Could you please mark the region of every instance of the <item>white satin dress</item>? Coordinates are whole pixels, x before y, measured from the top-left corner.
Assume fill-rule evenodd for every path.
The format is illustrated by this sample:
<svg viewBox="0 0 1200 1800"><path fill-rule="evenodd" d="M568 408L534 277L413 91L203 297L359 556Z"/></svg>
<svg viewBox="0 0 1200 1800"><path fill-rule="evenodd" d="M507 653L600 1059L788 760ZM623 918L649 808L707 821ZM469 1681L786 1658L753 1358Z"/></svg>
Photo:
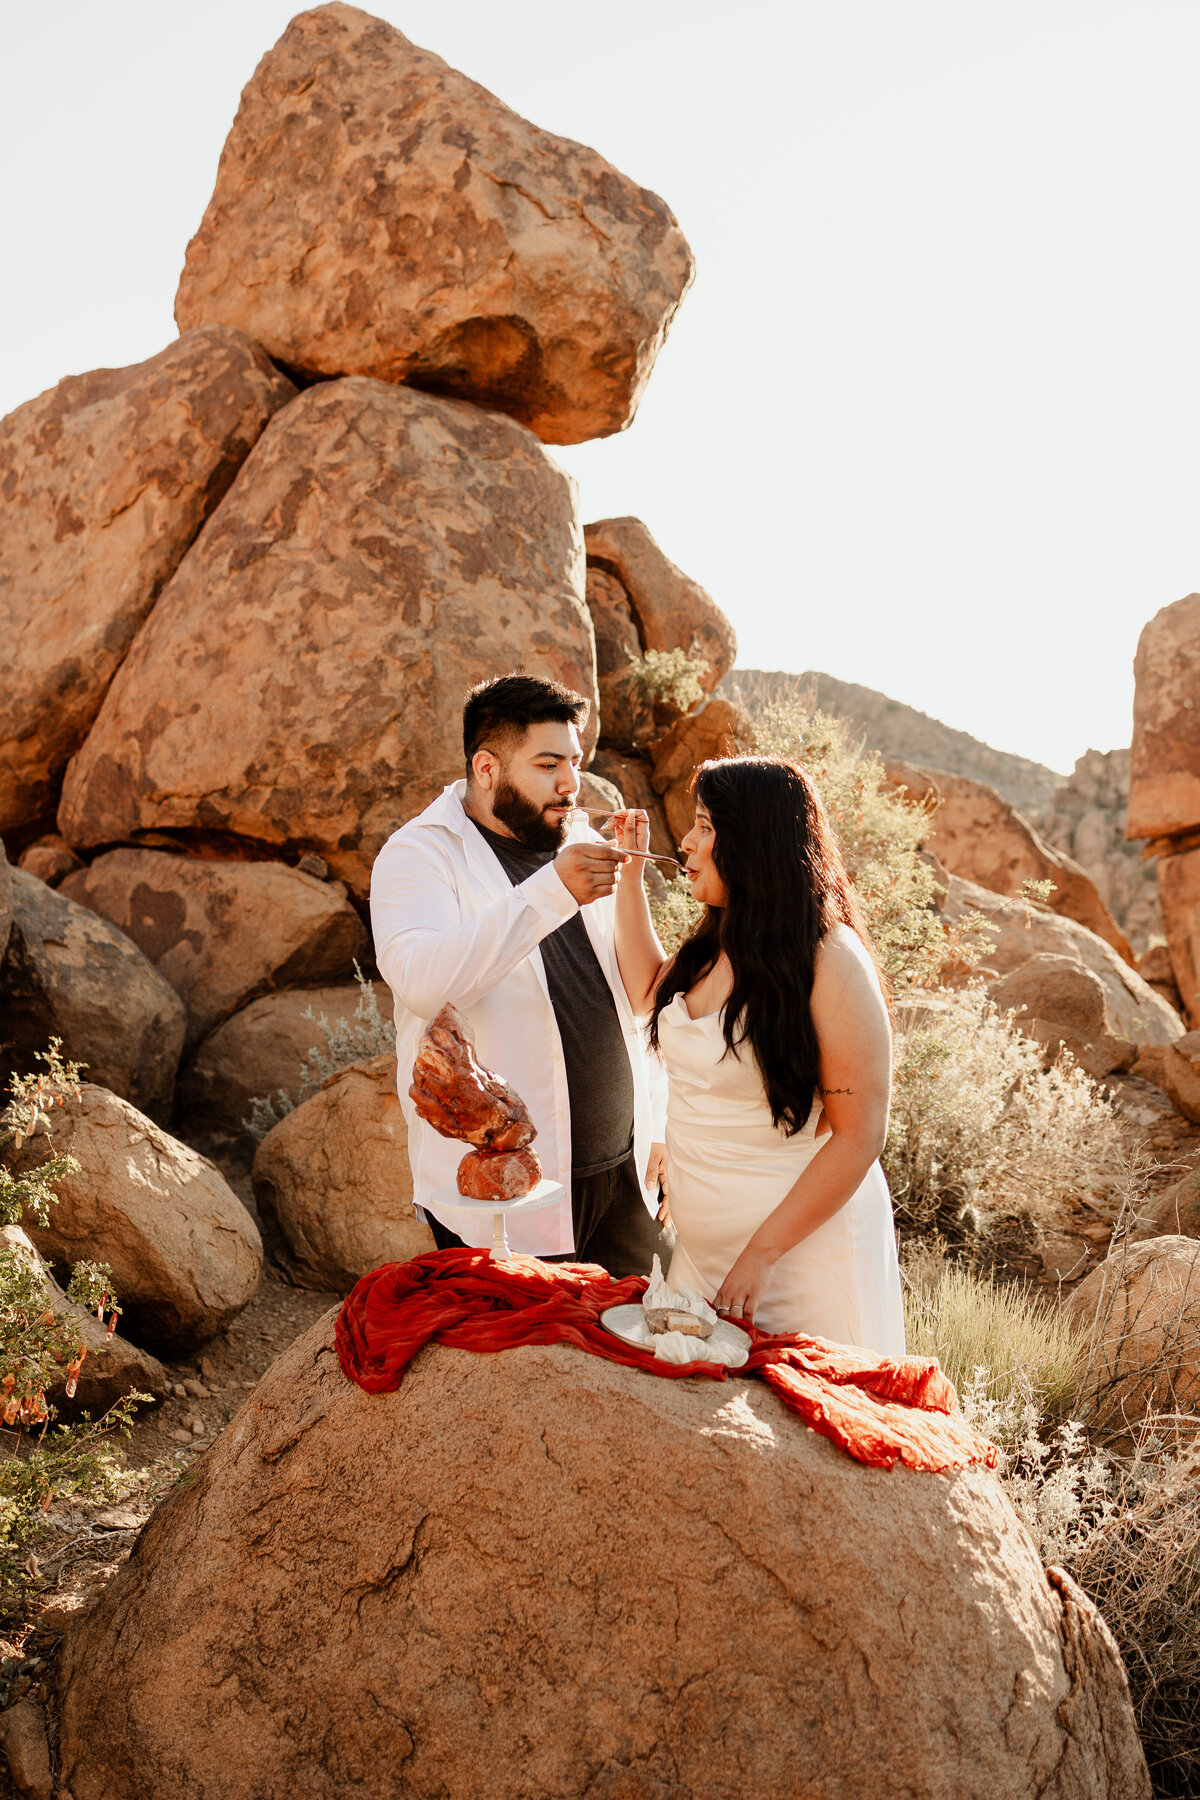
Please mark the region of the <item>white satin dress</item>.
<svg viewBox="0 0 1200 1800"><path fill-rule="evenodd" d="M726 1054L720 1012L691 1019L682 993L659 1016L659 1044L669 1077L666 1143L669 1206L679 1238L669 1270L671 1287L699 1290L710 1302L755 1230L779 1204L830 1133L817 1137L819 1101L803 1129L790 1139L774 1126L760 1073L751 1052ZM905 1354L903 1311L890 1195L878 1161L849 1200L829 1220L779 1259L754 1321L769 1332L804 1332L890 1356Z"/></svg>

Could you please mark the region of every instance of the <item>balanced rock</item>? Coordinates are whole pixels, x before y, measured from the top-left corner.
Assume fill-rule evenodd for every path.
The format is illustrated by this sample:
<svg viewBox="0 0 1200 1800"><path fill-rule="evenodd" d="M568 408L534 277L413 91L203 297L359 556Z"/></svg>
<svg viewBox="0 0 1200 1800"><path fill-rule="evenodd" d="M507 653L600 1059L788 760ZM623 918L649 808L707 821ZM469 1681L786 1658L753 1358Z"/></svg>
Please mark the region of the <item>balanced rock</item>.
<svg viewBox="0 0 1200 1800"><path fill-rule="evenodd" d="M1116 1034L1108 1008L1105 986L1096 972L1070 956L1043 953L1034 956L991 985L990 996L1001 1011L1015 1011L1018 1029L1041 1043L1051 1061L1065 1049L1085 1071L1096 1079L1132 1066L1138 1053L1136 1044Z"/></svg>
<svg viewBox="0 0 1200 1800"><path fill-rule="evenodd" d="M464 691L477 680L517 666L565 682L595 702L594 640L583 597L583 557L570 479L555 467L536 438L506 417L357 377L310 387L267 428L223 504L166 589L127 659L65 784L59 824L69 843L93 847L169 830L318 852L361 898L367 894L372 860L391 832L462 773L461 710Z"/></svg>
<svg viewBox="0 0 1200 1800"><path fill-rule="evenodd" d="M1048 1575L995 1477L979 1467L944 1476L864 1469L807 1428L761 1383L669 1381L559 1345L481 1354L429 1345L393 1394L370 1397L344 1378L334 1352L332 1311L283 1354L195 1471L161 1506L93 1610L70 1635L61 1665L60 1776L76 1800L192 1800L285 1794L389 1800L401 1788L413 1800L528 1797L617 1796L791 1796L837 1800L887 1793L925 1800L1148 1800L1150 1789L1123 1670L1106 1625L1066 1575ZM922 1645L922 1679L913 1681L912 1643ZM230 1707L236 1707L237 1755L229 1755Z"/></svg>
<svg viewBox="0 0 1200 1800"><path fill-rule="evenodd" d="M1172 854L1161 854L1157 860L1158 889L1171 963L1186 1016L1192 1026L1200 1026L1200 848L1191 848Z"/></svg>
<svg viewBox="0 0 1200 1800"><path fill-rule="evenodd" d="M137 1391L161 1402L170 1393L170 1376L155 1356L130 1342L119 1330L109 1339L106 1327L90 1312L70 1301L24 1230L16 1226L0 1227L0 1245L42 1276L47 1288L47 1306L59 1319L69 1318L87 1352L77 1379L76 1393L68 1400L65 1391L65 1378L46 1393L59 1415L71 1419L86 1411L95 1420L125 1395Z"/></svg>
<svg viewBox="0 0 1200 1800"><path fill-rule="evenodd" d="M13 922L6 955L0 965L0 1015L7 1056L29 1067L52 1035L62 1039L63 1055L84 1064L90 1077L156 1117L167 1118L185 1033L185 1008L175 991L126 934L22 869L11 871Z"/></svg>
<svg viewBox="0 0 1200 1800"><path fill-rule="evenodd" d="M187 1052L218 1024L265 991L314 985L352 975L355 960L365 960L370 950L367 932L340 884L328 884L279 862L211 860L125 847L103 855L61 884L60 891L112 922L138 945L176 990L187 1008Z"/></svg>
<svg viewBox="0 0 1200 1800"><path fill-rule="evenodd" d="M83 865L59 833L49 833L37 839L25 848L18 859L18 865L50 886L56 886L67 875L76 871Z"/></svg>
<svg viewBox="0 0 1200 1800"><path fill-rule="evenodd" d="M733 666L736 655L736 638L730 621L705 590L666 557L644 523L633 516L597 521L584 527L588 568L612 576L626 595L642 650L670 651L679 649L705 665L696 674L703 691L710 694Z"/></svg>
<svg viewBox="0 0 1200 1800"><path fill-rule="evenodd" d="M184 1355L214 1335L250 1301L257 1288L262 1260L261 1240L253 1219L213 1164L167 1134L126 1102L96 1084L84 1083L78 1096L55 1114L54 1150L67 1149L80 1166L55 1185L59 1197L46 1226L27 1220L26 1230L40 1252L57 1268L70 1267L83 1257L109 1264L122 1308L122 1324L136 1339L168 1354ZM48 1154L48 1140L40 1135L4 1155L16 1171L37 1165Z"/></svg>
<svg viewBox="0 0 1200 1800"><path fill-rule="evenodd" d="M1054 886L1045 903L1051 911L1076 920L1105 940L1129 964L1134 960L1130 944L1111 914L1091 876L1069 856L1047 843L1021 813L985 784L942 771L933 772L904 762L890 761L885 765L889 785L906 791L910 801L930 807L930 824L922 843L949 871L1000 895L1016 896L1024 883L1050 881Z"/></svg>
<svg viewBox="0 0 1200 1800"><path fill-rule="evenodd" d="M255 1100L268 1100L281 1111L296 1104L311 1054L331 1055L330 1042L354 1044L365 1035L376 1035L375 1016L382 1024L392 1017L392 996L385 982L373 983L374 1018L369 1003L356 983L271 993L253 1001L212 1031L181 1072L176 1090L179 1115L203 1131L237 1135L246 1130ZM358 1060L364 1052L354 1048L346 1061Z"/></svg>
<svg viewBox="0 0 1200 1800"><path fill-rule="evenodd" d="M1171 1234L1136 1242L1124 1241L1073 1291L1065 1315L1080 1328L1088 1343L1088 1360L1080 1396L1090 1420L1100 1427L1126 1434L1134 1432L1147 1411L1192 1412L1200 1396L1200 1239Z"/></svg>
<svg viewBox="0 0 1200 1800"><path fill-rule="evenodd" d="M667 205L583 146L540 130L388 24L348 5L331 4L298 15L247 84L220 162L214 195L188 252L175 306L181 330L212 319L243 328L280 363L311 375L360 374L432 389L510 414L550 443L576 443L627 426L693 271L692 255Z"/></svg>
<svg viewBox="0 0 1200 1800"><path fill-rule="evenodd" d="M404 1261L436 1247L432 1233L414 1214L407 1144L407 1129L397 1092L396 1057L383 1054L355 1064L326 1079L320 1091L283 1118L263 1139L255 1158L253 1176L256 1201L277 1220L293 1259L292 1275L302 1286L346 1292L362 1275L388 1261Z"/></svg>
<svg viewBox="0 0 1200 1800"><path fill-rule="evenodd" d="M652 785L661 796L668 823L676 845L691 831L695 813L690 783L695 770L702 762L743 752L752 746L754 738L753 722L739 704L721 695L712 695L694 711L684 715L648 747L653 766Z"/></svg>
<svg viewBox="0 0 1200 1800"><path fill-rule="evenodd" d="M943 969L942 978L951 985L959 985L975 972L983 976L990 986L1034 958L1046 955L1064 957L1096 974L1103 986L1110 1035L1138 1046L1169 1043L1183 1034L1183 1023L1170 1006L1102 939L1076 921L1035 904L998 895L958 876L950 875L941 914L947 923L959 925L971 914L984 916L992 930L980 940L986 946L974 972L952 962Z"/></svg>
<svg viewBox="0 0 1200 1800"><path fill-rule="evenodd" d="M1135 683L1133 735L1130 753L1130 792L1127 832L1130 839L1172 836L1200 829L1200 642L1200 594L1192 594L1160 610L1142 630L1134 665Z"/></svg>
<svg viewBox="0 0 1200 1800"><path fill-rule="evenodd" d="M111 679L158 595L274 412L294 396L295 388L244 335L221 325L205 325L140 365L67 378L0 422L0 797L0 831L52 813L62 771L88 731Z"/></svg>

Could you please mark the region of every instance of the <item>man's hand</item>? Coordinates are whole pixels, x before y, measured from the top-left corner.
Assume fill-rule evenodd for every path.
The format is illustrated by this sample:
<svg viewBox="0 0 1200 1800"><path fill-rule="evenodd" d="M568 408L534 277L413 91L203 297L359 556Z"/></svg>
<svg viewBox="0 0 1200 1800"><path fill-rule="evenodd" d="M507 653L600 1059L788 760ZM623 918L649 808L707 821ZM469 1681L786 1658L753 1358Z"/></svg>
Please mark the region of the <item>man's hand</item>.
<svg viewBox="0 0 1200 1800"><path fill-rule="evenodd" d="M661 1224L670 1224L670 1217L667 1178L666 1146L662 1143L653 1143L651 1147L647 1165L644 1185L652 1190L658 1185L662 1189L662 1200L656 1216Z"/></svg>
<svg viewBox="0 0 1200 1800"><path fill-rule="evenodd" d="M582 842L566 846L555 859L554 866L560 878L576 900L583 905L613 894L620 878L620 871L626 859L621 852L606 845L592 842Z"/></svg>

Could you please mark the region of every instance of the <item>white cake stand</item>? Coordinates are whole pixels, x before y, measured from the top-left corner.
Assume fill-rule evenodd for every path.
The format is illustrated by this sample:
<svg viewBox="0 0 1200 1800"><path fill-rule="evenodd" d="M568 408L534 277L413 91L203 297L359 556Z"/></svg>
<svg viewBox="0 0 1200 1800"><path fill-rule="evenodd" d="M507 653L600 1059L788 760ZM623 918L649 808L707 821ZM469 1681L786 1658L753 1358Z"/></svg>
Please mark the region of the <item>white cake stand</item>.
<svg viewBox="0 0 1200 1800"><path fill-rule="evenodd" d="M437 1210L492 1214L493 1238L490 1253L492 1260L506 1258L511 1254L506 1231L506 1219L515 1214L542 1209L560 1202L567 1191L563 1184L543 1178L528 1195L502 1203L489 1199L477 1199L461 1195L455 1186L446 1186L435 1190L428 1203Z"/></svg>

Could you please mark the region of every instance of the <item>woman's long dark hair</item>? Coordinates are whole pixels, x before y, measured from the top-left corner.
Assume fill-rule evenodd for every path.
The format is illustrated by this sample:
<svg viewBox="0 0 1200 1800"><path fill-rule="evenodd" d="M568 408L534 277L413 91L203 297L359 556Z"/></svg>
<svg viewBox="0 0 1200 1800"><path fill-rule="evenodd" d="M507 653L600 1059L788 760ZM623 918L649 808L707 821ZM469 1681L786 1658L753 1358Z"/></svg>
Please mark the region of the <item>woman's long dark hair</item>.
<svg viewBox="0 0 1200 1800"><path fill-rule="evenodd" d="M803 770L782 758L742 756L702 764L693 780L693 792L709 812L714 830L713 863L729 895L725 907L710 907L669 964L655 996L650 1027L650 1042L657 1047L660 1016L677 994L691 990L724 951L732 968L733 986L724 1010L723 1031L728 1052L748 1043L761 1072L774 1123L789 1136L803 1129L819 1089L820 1049L810 1010L817 948L836 923L847 924L871 948L860 910L818 793Z"/></svg>

